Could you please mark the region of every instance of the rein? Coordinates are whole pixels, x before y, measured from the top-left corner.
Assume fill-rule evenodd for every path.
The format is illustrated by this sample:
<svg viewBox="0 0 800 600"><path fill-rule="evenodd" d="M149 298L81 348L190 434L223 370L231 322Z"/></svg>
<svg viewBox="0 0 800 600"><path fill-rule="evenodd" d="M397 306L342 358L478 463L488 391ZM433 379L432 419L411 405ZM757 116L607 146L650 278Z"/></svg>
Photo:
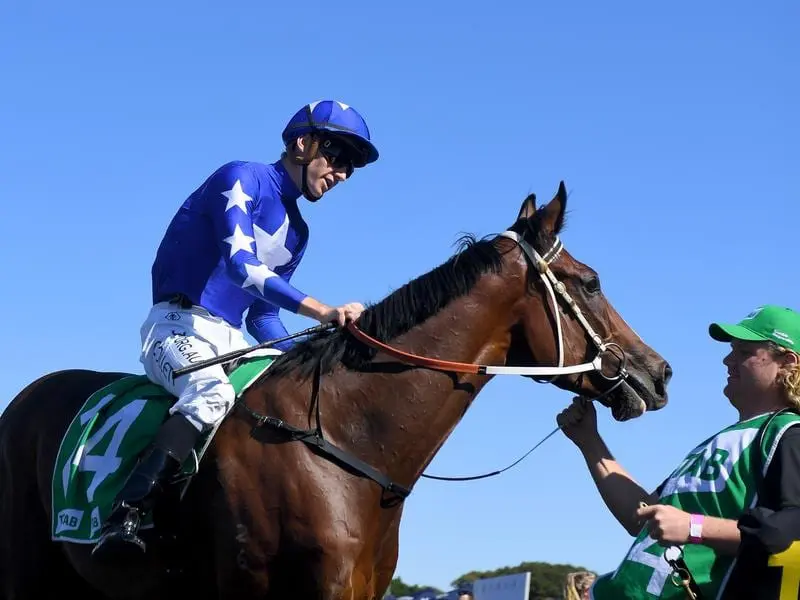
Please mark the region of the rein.
<svg viewBox="0 0 800 600"><path fill-rule="evenodd" d="M347 324L348 331L360 341L406 363L442 371L487 375L519 375L531 377L542 376L554 376L548 382L562 375L596 372L606 380L620 382L629 376L625 367L625 355L620 346L613 342L604 342L588 321L580 308L551 270L549 265L557 258L563 248L562 242L557 238L551 248L542 256L516 232L506 231L500 235L515 241L522 249L527 258L534 264L549 293L556 322L557 345L559 354L558 366L549 367L498 366L473 364L430 358L402 351L376 339L363 331L352 321ZM564 367L564 348L561 318L556 291L581 324L598 351L594 359L586 363ZM618 351L619 366L616 375L608 377L602 373L602 352L612 352L612 348Z"/></svg>
<svg viewBox="0 0 800 600"><path fill-rule="evenodd" d="M525 367L480 365L429 358L401 351L376 339L359 329L355 323L351 321L346 326L356 339L367 345L378 349L390 356L412 365L425 367L440 371L487 375L521 375L525 376L548 375L554 374L554 367ZM568 367L561 367L556 369L558 375L578 373L601 369L601 359L599 355L590 363Z"/></svg>

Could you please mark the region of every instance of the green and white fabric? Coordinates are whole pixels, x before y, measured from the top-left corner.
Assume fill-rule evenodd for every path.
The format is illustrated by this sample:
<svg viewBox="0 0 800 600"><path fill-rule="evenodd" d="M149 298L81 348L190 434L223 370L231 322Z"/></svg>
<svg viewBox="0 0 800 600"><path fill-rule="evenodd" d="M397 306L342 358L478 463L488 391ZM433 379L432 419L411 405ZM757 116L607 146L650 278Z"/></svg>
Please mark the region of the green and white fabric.
<svg viewBox="0 0 800 600"><path fill-rule="evenodd" d="M760 426L766 422L770 415L764 414L727 427L695 447L660 487L659 503L674 506L686 512L734 520L755 503L755 470L757 463L755 442ZM682 599L686 597L684 589L673 582L670 576L672 569L663 557L664 548L649 536L645 526L616 570L598 578L592 588L591 596L593 600L652 599ZM685 544L683 551L686 564L707 599L717 598L724 586L734 562L734 557L722 555L702 544ZM768 467L783 433L790 427L800 424L800 416L792 412L776 416L765 431L761 449L764 474Z"/></svg>
<svg viewBox="0 0 800 600"><path fill-rule="evenodd" d="M94 543L119 491L136 464L141 453L152 440L177 399L143 375L131 375L112 383L90 396L71 423L61 443L54 470L52 484L52 515L51 534L53 540L83 543ZM275 360L275 355L255 357L241 364L228 376L238 398ZM184 473L193 473L196 467L196 452L184 467ZM198 443L198 449L206 442L210 434L205 434ZM149 519L143 523L142 529L153 525Z"/></svg>

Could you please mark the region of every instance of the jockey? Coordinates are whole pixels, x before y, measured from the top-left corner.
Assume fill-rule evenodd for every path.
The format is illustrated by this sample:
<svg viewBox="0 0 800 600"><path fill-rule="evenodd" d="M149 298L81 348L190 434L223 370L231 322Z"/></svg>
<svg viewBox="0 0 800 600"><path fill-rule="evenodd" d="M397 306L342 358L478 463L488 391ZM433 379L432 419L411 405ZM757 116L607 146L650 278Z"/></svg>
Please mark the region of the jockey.
<svg viewBox="0 0 800 600"><path fill-rule="evenodd" d="M278 316L280 308L324 322L342 325L357 318L364 308L359 302L332 307L293 287L289 281L305 252L310 231L298 208L300 195L314 203L354 172L379 158L365 121L355 109L338 101L325 100L305 105L290 120L281 134L285 149L278 161L271 164L235 161L220 166L184 202L168 226L152 267L152 307L141 329L141 362L148 377L177 397L170 415L121 491L93 553L94 557L139 556L146 548L137 534L142 515L151 509L164 482L177 473L202 435L219 424L235 401L235 393L220 364L174 378L172 371L222 354L248 347L241 329L244 311L247 331L259 342L288 335Z"/></svg>

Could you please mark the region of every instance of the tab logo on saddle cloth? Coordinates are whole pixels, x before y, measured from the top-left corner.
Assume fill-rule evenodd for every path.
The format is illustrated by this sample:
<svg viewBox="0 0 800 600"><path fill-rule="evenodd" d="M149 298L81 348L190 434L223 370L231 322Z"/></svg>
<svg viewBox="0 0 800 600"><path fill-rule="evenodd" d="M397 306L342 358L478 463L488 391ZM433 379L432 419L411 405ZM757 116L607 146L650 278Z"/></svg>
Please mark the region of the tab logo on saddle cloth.
<svg viewBox="0 0 800 600"><path fill-rule="evenodd" d="M64 509L59 512L57 516L57 522L56 533L60 533L66 531L74 531L79 529L82 523L84 511L72 509Z"/></svg>
<svg viewBox="0 0 800 600"><path fill-rule="evenodd" d="M751 428L723 432L715 437L707 444L692 451L672 473L666 482L661 493L662 497L677 493L696 492L708 492L719 493L725 489L730 476L741 457L756 437L758 430Z"/></svg>

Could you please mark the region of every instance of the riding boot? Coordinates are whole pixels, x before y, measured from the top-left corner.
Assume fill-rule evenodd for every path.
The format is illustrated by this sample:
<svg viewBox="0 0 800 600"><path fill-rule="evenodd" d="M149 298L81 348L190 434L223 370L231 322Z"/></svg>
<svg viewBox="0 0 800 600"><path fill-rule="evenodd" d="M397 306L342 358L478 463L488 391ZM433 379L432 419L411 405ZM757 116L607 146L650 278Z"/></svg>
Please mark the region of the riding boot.
<svg viewBox="0 0 800 600"><path fill-rule="evenodd" d="M140 557L146 551L146 544L137 534L143 520L152 510L156 502L161 496L170 479L177 474L200 436L200 432L182 415L175 415L163 424L153 443L149 447L117 496L112 511L101 532L100 537L92 553L93 557L102 560L108 560Z"/></svg>

